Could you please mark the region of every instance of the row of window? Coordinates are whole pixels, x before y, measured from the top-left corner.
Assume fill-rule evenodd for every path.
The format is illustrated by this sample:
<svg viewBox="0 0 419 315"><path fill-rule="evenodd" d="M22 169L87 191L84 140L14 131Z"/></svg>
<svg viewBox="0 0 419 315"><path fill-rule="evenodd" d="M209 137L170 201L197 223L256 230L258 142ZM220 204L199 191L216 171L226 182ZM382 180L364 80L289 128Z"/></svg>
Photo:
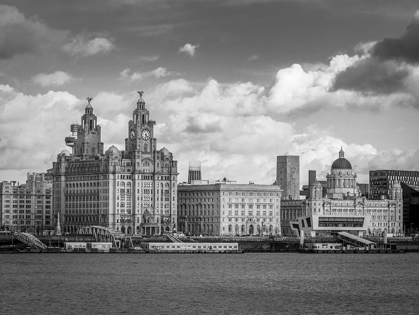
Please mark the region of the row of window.
<svg viewBox="0 0 419 315"><path fill-rule="evenodd" d="M3 216L7 219L9 218L18 219L32 219L32 217L34 216L30 215L12 215L7 214ZM45 219L51 219L51 216L46 214ZM42 219L42 216L37 216L39 215L33 217L35 217L37 219Z"/></svg>
<svg viewBox="0 0 419 315"><path fill-rule="evenodd" d="M245 222L249 221L249 218L242 218L238 217L234 218L229 217L228 220L230 222L234 221L237 222ZM253 220L252 221L252 222L256 221L257 222L273 222L273 220L272 218L266 219L268 218L257 218ZM222 220L223 222L227 221L224 217ZM279 220L280 219L276 218L276 222L279 222Z"/></svg>
<svg viewBox="0 0 419 315"><path fill-rule="evenodd" d="M242 192L233 192L229 191L231 192L223 192L224 197L225 196L229 195L230 196L236 195L234 196L279 196L279 194L278 192L274 193L273 192L269 193L265 192L250 192L246 191Z"/></svg>
<svg viewBox="0 0 419 315"><path fill-rule="evenodd" d="M66 215L82 215L95 214L99 214L100 210L98 209L77 209L71 210L73 209L67 209L66 211Z"/></svg>
<svg viewBox="0 0 419 315"><path fill-rule="evenodd" d="M253 192L223 192L222 195L227 196L275 196L279 196L279 193L267 193L257 192L259 193ZM179 195L181 197L197 197L202 196L200 197L207 196L213 196L218 195L218 191L216 192L211 191L201 192L181 192L180 190Z"/></svg>
<svg viewBox="0 0 419 315"><path fill-rule="evenodd" d="M256 205L256 209L261 209L261 205L262 207L262 209L267 209L267 205L265 204L262 205L258 204ZM251 210L254 208L254 204L248 204L248 209ZM239 209L239 204L234 204L234 208L236 209ZM230 209L232 209L233 208L233 204L229 204L228 207ZM241 204L241 209L245 209L245 204ZM269 205L269 209L273 209L273 205ZM276 205L277 210L279 207L279 205ZM224 205L223 203L223 208L225 208Z"/></svg>
<svg viewBox="0 0 419 315"><path fill-rule="evenodd" d="M11 221L9 220L5 220L4 223L6 226L15 225L26 226L24 225L30 226L32 225L32 221L19 220L21 221L15 220ZM51 223L51 221L45 221L45 226L49 226Z"/></svg>
<svg viewBox="0 0 419 315"><path fill-rule="evenodd" d="M100 203L96 202L91 202L93 203L66 203L66 208L70 209L83 208L98 208L100 207Z"/></svg>
<svg viewBox="0 0 419 315"><path fill-rule="evenodd" d="M247 202L252 203L256 202L258 203L260 202L265 203L270 202L268 203L273 203L276 201L278 204L279 200L280 199L273 200L275 199L270 199L267 201L269 199L264 198L263 199L257 198L256 197L255 202L253 198L228 198L228 202L230 203L234 202L234 203L238 202L247 203ZM226 198L222 198L222 202L224 202Z"/></svg>
<svg viewBox="0 0 419 315"><path fill-rule="evenodd" d="M15 203L15 201L19 200L20 202L24 202L24 200L20 200L26 198L26 202L27 202L33 199L31 198L36 196L38 200L44 198L48 200L51 199L51 195L46 195L40 194L42 195L31 194L27 193L27 195L6 194L2 195L5 200L13 199Z"/></svg>

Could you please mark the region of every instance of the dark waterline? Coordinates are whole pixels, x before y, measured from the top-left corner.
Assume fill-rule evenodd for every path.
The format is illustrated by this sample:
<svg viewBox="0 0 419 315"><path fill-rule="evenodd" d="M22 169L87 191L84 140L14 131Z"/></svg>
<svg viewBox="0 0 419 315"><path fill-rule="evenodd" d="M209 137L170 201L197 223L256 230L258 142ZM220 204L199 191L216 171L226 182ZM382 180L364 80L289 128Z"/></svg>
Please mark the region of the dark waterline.
<svg viewBox="0 0 419 315"><path fill-rule="evenodd" d="M259 253L238 255L172 254L147 255L111 254L32 254L0 255L0 314L241 314L419 314L419 254L331 254Z"/></svg>

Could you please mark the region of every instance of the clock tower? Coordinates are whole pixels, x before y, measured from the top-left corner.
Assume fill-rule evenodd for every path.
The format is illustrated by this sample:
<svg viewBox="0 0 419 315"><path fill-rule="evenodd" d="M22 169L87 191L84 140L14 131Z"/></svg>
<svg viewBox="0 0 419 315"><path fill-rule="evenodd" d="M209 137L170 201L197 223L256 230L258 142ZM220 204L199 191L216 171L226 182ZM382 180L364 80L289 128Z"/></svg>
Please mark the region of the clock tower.
<svg viewBox="0 0 419 315"><path fill-rule="evenodd" d="M137 151L145 153L149 153L154 151L156 146L156 139L154 139L154 130L155 121L149 119L149 111L145 107L145 102L142 97L143 92L139 90L140 97L137 102L137 106L133 113L133 120L130 120L128 126L128 138L124 141L126 141L126 152L133 152Z"/></svg>

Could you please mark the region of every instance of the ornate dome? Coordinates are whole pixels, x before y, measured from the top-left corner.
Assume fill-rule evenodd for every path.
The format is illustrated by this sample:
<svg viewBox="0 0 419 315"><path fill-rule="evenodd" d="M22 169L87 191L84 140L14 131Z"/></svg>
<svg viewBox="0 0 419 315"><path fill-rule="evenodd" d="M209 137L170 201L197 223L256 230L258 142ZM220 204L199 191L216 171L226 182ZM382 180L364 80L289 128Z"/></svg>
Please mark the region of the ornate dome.
<svg viewBox="0 0 419 315"><path fill-rule="evenodd" d="M141 97L140 97L137 102L137 104L139 104L144 105L145 103L144 99Z"/></svg>
<svg viewBox="0 0 419 315"><path fill-rule="evenodd" d="M68 150L64 149L65 150L62 150L60 154L66 156L70 156L71 154Z"/></svg>
<svg viewBox="0 0 419 315"><path fill-rule="evenodd" d="M352 169L352 165L351 164L348 160L344 158L344 152L341 147L341 149L339 153L339 158L334 161L332 165L331 169Z"/></svg>
<svg viewBox="0 0 419 315"><path fill-rule="evenodd" d="M168 149L164 147L160 150L164 155L168 155L170 153Z"/></svg>
<svg viewBox="0 0 419 315"><path fill-rule="evenodd" d="M332 165L332 169L352 169L351 163L346 159L344 158L338 158L338 159L334 161Z"/></svg>
<svg viewBox="0 0 419 315"><path fill-rule="evenodd" d="M321 186L319 187L323 186L321 184L318 180L315 180L312 185L315 186Z"/></svg>
<svg viewBox="0 0 419 315"><path fill-rule="evenodd" d="M119 153L119 151L117 147L113 145L107 150L107 152L108 154L113 153L111 154L118 155Z"/></svg>

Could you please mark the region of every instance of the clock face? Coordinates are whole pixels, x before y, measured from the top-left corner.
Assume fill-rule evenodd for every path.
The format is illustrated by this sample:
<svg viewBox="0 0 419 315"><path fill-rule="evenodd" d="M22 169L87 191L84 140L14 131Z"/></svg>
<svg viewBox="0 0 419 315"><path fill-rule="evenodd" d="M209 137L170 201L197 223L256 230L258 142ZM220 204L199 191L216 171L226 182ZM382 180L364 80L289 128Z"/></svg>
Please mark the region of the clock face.
<svg viewBox="0 0 419 315"><path fill-rule="evenodd" d="M130 132L130 139L133 140L135 139L136 133L135 135L135 131L133 128Z"/></svg>
<svg viewBox="0 0 419 315"><path fill-rule="evenodd" d="M149 140L151 138L151 134L149 130L148 129L144 129L141 134L142 138L142 139L147 140Z"/></svg>

